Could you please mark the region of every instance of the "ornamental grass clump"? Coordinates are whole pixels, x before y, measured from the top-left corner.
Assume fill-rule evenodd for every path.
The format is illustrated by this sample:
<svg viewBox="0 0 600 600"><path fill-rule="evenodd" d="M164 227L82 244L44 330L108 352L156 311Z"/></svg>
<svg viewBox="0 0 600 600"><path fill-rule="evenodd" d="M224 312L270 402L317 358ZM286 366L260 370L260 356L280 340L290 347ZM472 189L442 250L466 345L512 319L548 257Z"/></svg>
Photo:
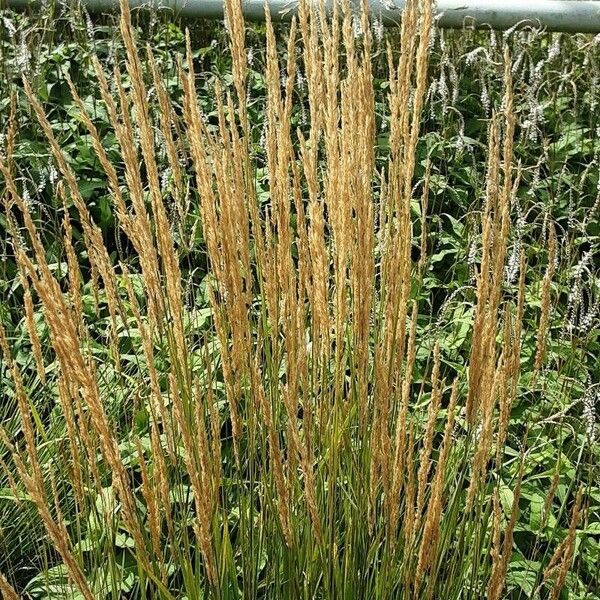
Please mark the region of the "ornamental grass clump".
<svg viewBox="0 0 600 600"><path fill-rule="evenodd" d="M120 22L125 61L111 72L94 56L92 66L120 159L106 149L86 101L68 79L74 107L105 177L116 223L128 245L127 256L115 260L80 191L80 183L29 80L24 81L24 94L48 142L58 174L54 189L63 207L64 273L48 262L44 234L19 186L9 151L0 161L5 184L4 211L24 293L23 306L35 367L53 401L48 414L41 415L23 379L7 333L0 326L0 345L17 403L19 427L1 426L2 464L15 496L32 503L44 531L45 573L37 582L35 597L58 598L502 598L511 561L527 450L506 458L505 445L520 379L527 262L520 252L516 285L505 282L512 218L520 176L513 157L516 122L510 52L505 51L503 100L489 118L485 197L480 217L481 244L476 261L470 354L461 369L449 361L442 340L428 336L421 312L428 259L428 174L418 194L414 185L434 30L432 2L407 1L399 35L385 48L389 145L383 166L375 146L381 121L375 103L374 44L366 9L353 13L348 2L334 3L331 15L303 0L283 42L266 12L264 147L257 151L251 119L245 27L239 0L225 0L233 85L213 84L214 113L204 113L197 86L195 51L188 33L185 54L175 57L182 96L171 97L152 49L138 47L127 1L122 0ZM583 489L571 511L571 527L538 580L558 599L572 561L576 528L586 509ZM543 281L534 370L543 369L557 237L550 229L547 268ZM207 271L191 303L182 262L189 226L199 232ZM299 70L306 90L307 125L296 125ZM48 330L51 349L42 351L33 316L38 312ZM9 582L15 573L0 577L0 589L6 598L19 597ZM259 166L266 174L266 196L256 186ZM511 504L503 504L510 464ZM108 328L100 333L91 323L101 318ZM162 174L162 159L168 163L168 186Z"/></svg>

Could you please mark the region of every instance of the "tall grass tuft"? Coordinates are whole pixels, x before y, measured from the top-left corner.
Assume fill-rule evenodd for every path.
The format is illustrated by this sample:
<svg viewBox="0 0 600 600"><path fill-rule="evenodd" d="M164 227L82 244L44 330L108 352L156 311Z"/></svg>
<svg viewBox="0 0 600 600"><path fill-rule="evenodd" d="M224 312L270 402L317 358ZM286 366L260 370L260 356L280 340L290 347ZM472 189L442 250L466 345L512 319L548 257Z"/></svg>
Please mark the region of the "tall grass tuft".
<svg viewBox="0 0 600 600"><path fill-rule="evenodd" d="M116 221L131 250L127 260L114 261L79 189L79 182L28 79L24 82L27 101L46 137L59 175L54 188L63 205L66 278L49 264L42 231L20 189L10 159L0 158L5 187L4 209L24 291L23 303L35 366L55 402L50 421L39 416L6 333L0 326L0 345L17 401L19 426L0 428L6 459L1 462L16 495L33 504L46 533L48 586L53 567L63 566L60 598L495 598L503 598L513 547L527 448L518 457L504 455L512 407L520 391L521 339L529 334L523 313L527 267L523 252L518 257L518 282L506 282L511 220L520 174L514 162L515 113L511 55L505 52L503 101L490 115L485 196L479 222L482 241L475 267L475 301L470 353L463 370L451 365L440 340L422 337L425 324L418 319L427 264L428 176L420 196L414 188L423 110L429 85L428 62L435 28L431 1L407 0L399 38L387 44L389 154L383 168L376 158L377 117L373 69L374 42L366 10L353 12L348 1L335 3L329 16L318 3L302 1L283 46L267 12L266 31L264 165L269 185L266 199L257 186L258 159L252 134L245 29L239 0L225 0L233 86L213 85L215 114L204 114L196 87L195 56L189 34L186 54L177 57L182 98L171 98L152 50L138 48L127 1L121 0L120 30L125 50L123 69L110 72L94 57L97 82L122 164L106 150L87 105L69 79L74 105L105 175ZM181 264L185 224L196 218L209 270L201 289L205 307L188 302ZM571 526L538 581L558 599L573 559L576 528L586 510L582 488L571 510ZM550 228L547 269L542 284L534 370L543 370L557 239ZM308 124L296 127L294 118L299 68L306 77ZM49 331L51 350L42 351L33 320L37 306ZM158 152L166 154L172 185L163 184ZM0 590L5 598L18 597L7 578L0 576ZM501 481L512 464L510 507ZM101 318L109 325L100 338L89 322ZM76 240L71 220L81 223L82 235ZM96 298L84 304L85 288Z"/></svg>

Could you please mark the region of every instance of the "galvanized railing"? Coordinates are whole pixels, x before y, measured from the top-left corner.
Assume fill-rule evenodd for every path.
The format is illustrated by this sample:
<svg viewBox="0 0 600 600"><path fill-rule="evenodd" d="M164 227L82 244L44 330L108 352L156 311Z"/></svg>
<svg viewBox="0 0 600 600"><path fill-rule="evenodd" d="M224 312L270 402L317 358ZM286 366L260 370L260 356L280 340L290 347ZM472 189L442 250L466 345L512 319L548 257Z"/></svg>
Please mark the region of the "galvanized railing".
<svg viewBox="0 0 600 600"><path fill-rule="evenodd" d="M438 0L435 8L440 27L459 28L464 26L489 27L496 29L508 29L519 24L543 27L550 31L600 33L600 0ZM173 10L182 16L212 18L223 18L223 0L128 0L131 7L165 8ZM380 17L387 26L399 22L405 0L366 0L373 17ZM267 0L272 19L285 19L290 17L297 8L298 0ZM246 18L252 20L264 19L265 0L242 0L243 11ZM88 10L104 12L115 10L118 6L118 0L81 0ZM20 8L35 4L38 0L5 0L9 6ZM359 0L351 0L352 4L359 5ZM336 0L327 0L329 5Z"/></svg>

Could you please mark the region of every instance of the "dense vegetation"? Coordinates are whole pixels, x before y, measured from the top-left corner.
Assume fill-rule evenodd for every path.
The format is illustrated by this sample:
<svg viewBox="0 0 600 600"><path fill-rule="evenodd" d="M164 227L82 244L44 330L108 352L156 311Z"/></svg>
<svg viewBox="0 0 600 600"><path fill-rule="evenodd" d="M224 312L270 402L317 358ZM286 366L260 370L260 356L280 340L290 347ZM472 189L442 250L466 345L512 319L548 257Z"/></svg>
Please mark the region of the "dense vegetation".
<svg viewBox="0 0 600 600"><path fill-rule="evenodd" d="M342 10L328 21L305 6L294 24L243 24L237 0L226 0L226 23L186 22L156 14L91 17L79 8L46 6L39 14L0 12L0 152L0 408L0 597L45 599L196 598L503 598L600 599L600 429L597 418L600 395L600 224L600 37L517 30L505 32L436 30L428 2L409 2L400 29Z"/></svg>

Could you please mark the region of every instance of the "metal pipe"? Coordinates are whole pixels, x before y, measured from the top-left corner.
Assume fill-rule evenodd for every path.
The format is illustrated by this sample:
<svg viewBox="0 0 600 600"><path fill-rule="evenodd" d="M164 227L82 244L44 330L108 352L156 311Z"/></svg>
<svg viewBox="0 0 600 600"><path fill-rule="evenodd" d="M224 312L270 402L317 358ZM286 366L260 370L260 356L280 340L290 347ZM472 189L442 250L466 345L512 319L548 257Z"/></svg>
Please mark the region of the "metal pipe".
<svg viewBox="0 0 600 600"><path fill-rule="evenodd" d="M496 29L508 29L516 25L540 26L552 31L600 33L600 0L437 0L436 11L439 26L447 28L460 28L464 26L489 27ZM169 9L184 17L223 18L223 0L128 0L132 8L139 7ZM386 25L393 25L399 21L406 0L367 0L370 12L375 16L380 16ZM282 20L289 18L297 10L298 0L267 0L273 19ZM264 20L265 0L241 0L244 16L250 20ZM117 9L119 0L81 0L88 10L95 12L109 12ZM23 8L39 0L6 0L10 7ZM351 0L352 5L360 6L360 0ZM326 4L330 7L333 0L327 0Z"/></svg>

